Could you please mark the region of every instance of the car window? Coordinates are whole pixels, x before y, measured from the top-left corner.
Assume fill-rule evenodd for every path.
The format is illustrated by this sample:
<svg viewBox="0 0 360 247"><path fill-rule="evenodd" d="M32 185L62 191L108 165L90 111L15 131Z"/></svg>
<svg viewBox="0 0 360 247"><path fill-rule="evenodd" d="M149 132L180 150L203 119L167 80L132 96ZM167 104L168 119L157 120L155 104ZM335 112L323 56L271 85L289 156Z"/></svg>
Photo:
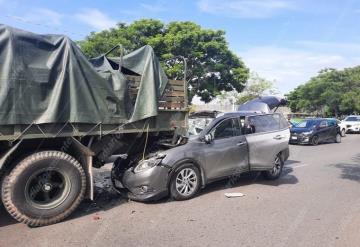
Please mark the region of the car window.
<svg viewBox="0 0 360 247"><path fill-rule="evenodd" d="M279 119L278 115L260 115L258 116L252 116L248 118L248 124L252 131L250 132L254 133L257 133L273 131L279 130L280 126Z"/></svg>
<svg viewBox="0 0 360 247"><path fill-rule="evenodd" d="M352 116L350 117L348 117L344 120L347 121L360 121L360 117Z"/></svg>
<svg viewBox="0 0 360 247"><path fill-rule="evenodd" d="M327 127L328 126L327 121L321 121L319 126L322 127Z"/></svg>
<svg viewBox="0 0 360 247"><path fill-rule="evenodd" d="M275 120L279 123L279 128L282 129L289 128L289 123L282 114L274 114L273 116Z"/></svg>
<svg viewBox="0 0 360 247"><path fill-rule="evenodd" d="M227 119L220 123L212 132L214 136L215 139L227 138L229 137L238 136L242 135L242 130L240 122L240 119L234 118L230 119Z"/></svg>
<svg viewBox="0 0 360 247"><path fill-rule="evenodd" d="M332 120L328 120L327 122L328 126L335 126L336 125L336 121Z"/></svg>
<svg viewBox="0 0 360 247"><path fill-rule="evenodd" d="M233 119L226 119L217 126L214 131L214 138L217 139L232 137L234 136L234 123Z"/></svg>
<svg viewBox="0 0 360 247"><path fill-rule="evenodd" d="M241 131L242 129L240 123L240 119L233 119L234 129L234 134L235 136L239 136L242 135L242 131Z"/></svg>

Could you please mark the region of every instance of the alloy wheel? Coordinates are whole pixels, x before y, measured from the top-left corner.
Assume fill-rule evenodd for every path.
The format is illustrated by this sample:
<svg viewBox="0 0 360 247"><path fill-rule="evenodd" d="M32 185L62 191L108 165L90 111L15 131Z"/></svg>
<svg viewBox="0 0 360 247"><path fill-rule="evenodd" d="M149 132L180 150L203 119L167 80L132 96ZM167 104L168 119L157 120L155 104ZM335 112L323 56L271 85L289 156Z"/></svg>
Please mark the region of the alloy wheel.
<svg viewBox="0 0 360 247"><path fill-rule="evenodd" d="M273 176L276 176L279 172L280 174L281 168L281 161L279 155L275 158L275 160L274 165L271 171L270 171Z"/></svg>
<svg viewBox="0 0 360 247"><path fill-rule="evenodd" d="M184 196L186 196L190 195L195 192L196 189L198 184L198 179L196 174L194 170L190 168L185 168L179 172L176 178L176 189L178 193Z"/></svg>

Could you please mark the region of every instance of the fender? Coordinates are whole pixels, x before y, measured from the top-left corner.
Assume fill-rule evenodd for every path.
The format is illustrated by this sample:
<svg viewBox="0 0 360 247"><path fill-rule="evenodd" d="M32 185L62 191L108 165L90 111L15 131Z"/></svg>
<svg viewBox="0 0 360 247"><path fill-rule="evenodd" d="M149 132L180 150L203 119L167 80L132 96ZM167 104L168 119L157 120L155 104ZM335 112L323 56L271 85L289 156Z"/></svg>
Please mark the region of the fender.
<svg viewBox="0 0 360 247"><path fill-rule="evenodd" d="M87 190L88 194L87 196L90 200L94 200L94 188L93 167L93 157L95 153L72 136L72 143L77 152L81 154L85 159L84 161L80 161L80 162L85 170L88 179L87 180Z"/></svg>
<svg viewBox="0 0 360 247"><path fill-rule="evenodd" d="M206 179L204 171L202 167L199 162L193 159L188 158L184 158L179 161L177 161L174 165L170 167L167 164L166 167L168 167L171 169L169 173L169 177L168 186L170 183L170 181L173 174L177 169L179 166L185 163L190 163L194 164L197 168L199 168L201 174L201 178L202 186L200 187L204 188L206 184Z"/></svg>
<svg viewBox="0 0 360 247"><path fill-rule="evenodd" d="M21 139L17 144L16 144L3 155L0 159L0 171L1 171L6 162L9 157L20 145L22 141Z"/></svg>

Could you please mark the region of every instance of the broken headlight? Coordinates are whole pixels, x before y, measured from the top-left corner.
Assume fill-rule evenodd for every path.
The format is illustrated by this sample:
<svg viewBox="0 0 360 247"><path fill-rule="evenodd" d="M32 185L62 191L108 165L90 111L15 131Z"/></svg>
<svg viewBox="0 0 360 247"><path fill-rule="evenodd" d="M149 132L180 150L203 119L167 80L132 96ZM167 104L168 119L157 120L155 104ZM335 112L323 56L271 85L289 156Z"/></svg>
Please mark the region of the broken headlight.
<svg viewBox="0 0 360 247"><path fill-rule="evenodd" d="M138 164L134 169L134 173L139 173L147 170L160 164L162 160L165 156L163 155L158 155L156 156L146 160L141 160Z"/></svg>

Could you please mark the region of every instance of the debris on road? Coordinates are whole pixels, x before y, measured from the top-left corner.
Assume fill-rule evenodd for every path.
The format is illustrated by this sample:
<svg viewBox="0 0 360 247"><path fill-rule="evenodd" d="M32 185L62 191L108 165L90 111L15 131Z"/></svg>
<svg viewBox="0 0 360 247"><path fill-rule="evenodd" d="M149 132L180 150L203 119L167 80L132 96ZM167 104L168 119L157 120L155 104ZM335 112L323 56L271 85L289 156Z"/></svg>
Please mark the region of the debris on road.
<svg viewBox="0 0 360 247"><path fill-rule="evenodd" d="M244 197L246 195L242 193L225 193L224 195L228 198L240 197Z"/></svg>
<svg viewBox="0 0 360 247"><path fill-rule="evenodd" d="M93 220L95 220L96 221L101 219L101 218L97 213L93 216Z"/></svg>

